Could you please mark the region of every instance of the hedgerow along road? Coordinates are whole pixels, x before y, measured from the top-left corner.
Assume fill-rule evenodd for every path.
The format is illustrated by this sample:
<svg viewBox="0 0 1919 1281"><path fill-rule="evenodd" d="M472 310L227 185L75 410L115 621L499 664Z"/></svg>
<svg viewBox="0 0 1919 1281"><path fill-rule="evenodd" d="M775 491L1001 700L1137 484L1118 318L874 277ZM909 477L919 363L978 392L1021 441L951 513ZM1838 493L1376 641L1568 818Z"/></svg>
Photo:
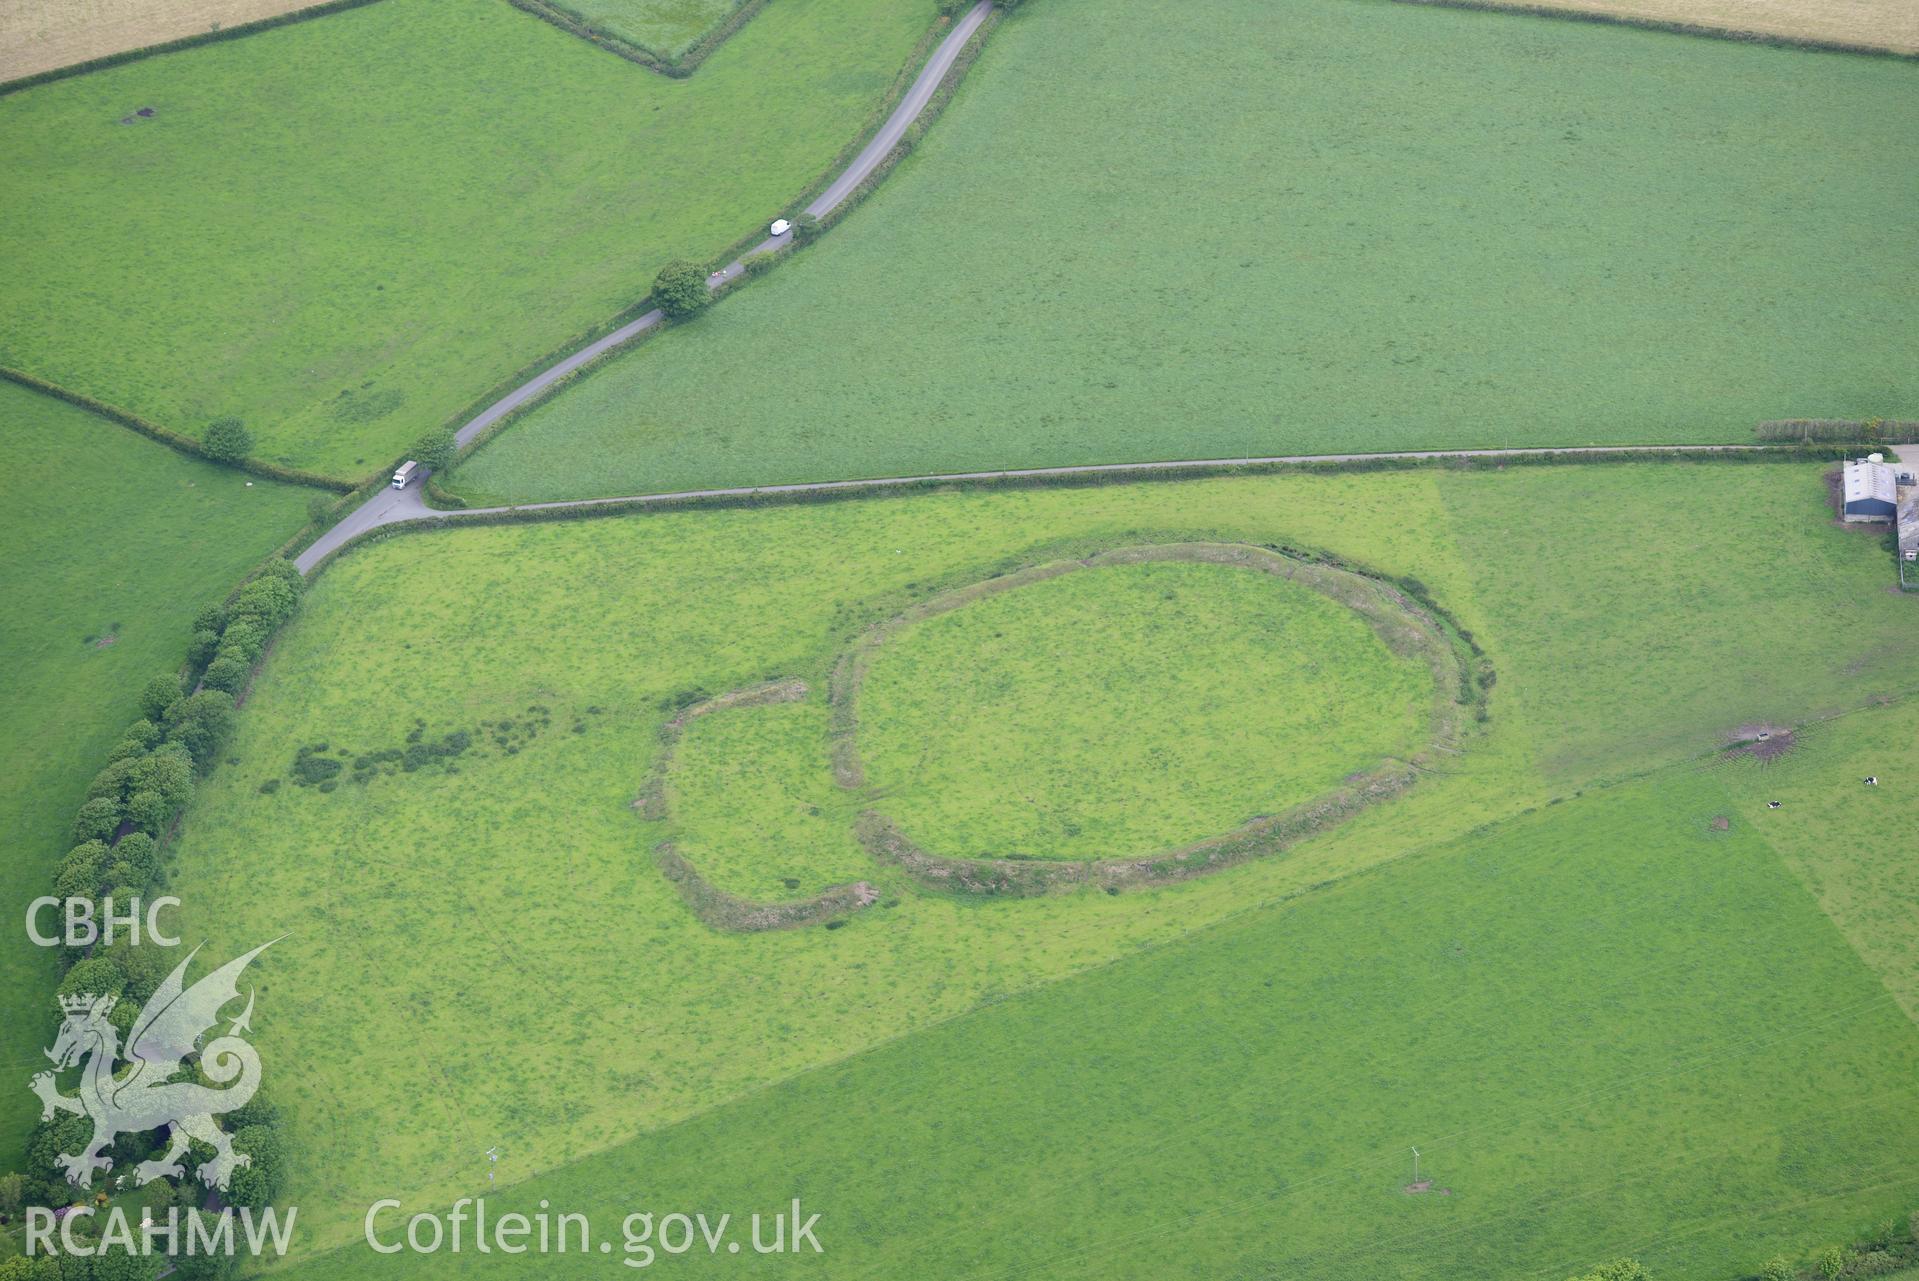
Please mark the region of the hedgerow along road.
<svg viewBox="0 0 1919 1281"><path fill-rule="evenodd" d="M565 500L452 510L428 507L420 489L382 490L296 558L295 565L305 575L357 536L389 525L426 522L453 524L497 516L594 507L661 506L742 498L866 493L921 486L1185 471L1199 474L1247 468L1344 463L1496 458L1555 457L1602 459L1606 457L1730 453L1790 448L1782 445L1696 444L1647 446L1526 447L1288 455L1094 464L732 487Z"/></svg>
<svg viewBox="0 0 1919 1281"><path fill-rule="evenodd" d="M877 133L804 212L821 219L843 203L878 170L928 106L963 50L992 11L992 0L980 0L954 24ZM665 323L664 312L656 308L576 351L491 404L455 431L456 443L462 448L472 444L481 434L579 369ZM303 574L355 537L379 526L435 515L415 490L386 489L374 495L321 537L295 561ZM794 238L790 230L780 235L770 236L708 278L708 289L717 290L745 273L744 259L755 254L790 250Z"/></svg>
<svg viewBox="0 0 1919 1281"><path fill-rule="evenodd" d="M1495 448L1147 461L778 484L591 498L446 511L427 506L421 487L382 488L297 556L295 566L305 575L356 538L389 525L435 521L453 523L465 519L606 505L669 505L697 501L789 495L874 492L930 484L1004 481L1185 470L1199 472L1237 468L1369 461L1640 453L1712 453L1753 447L1727 445L1682 445L1653 447ZM961 53L991 12L992 0L979 0L943 39L882 127L846 168L804 211L818 218L832 212L875 173L932 100ZM456 442L462 448L581 368L665 323L664 312L655 308L552 365L485 408L456 431ZM744 274L744 257L791 249L791 230L768 238L708 278L708 289L716 290Z"/></svg>

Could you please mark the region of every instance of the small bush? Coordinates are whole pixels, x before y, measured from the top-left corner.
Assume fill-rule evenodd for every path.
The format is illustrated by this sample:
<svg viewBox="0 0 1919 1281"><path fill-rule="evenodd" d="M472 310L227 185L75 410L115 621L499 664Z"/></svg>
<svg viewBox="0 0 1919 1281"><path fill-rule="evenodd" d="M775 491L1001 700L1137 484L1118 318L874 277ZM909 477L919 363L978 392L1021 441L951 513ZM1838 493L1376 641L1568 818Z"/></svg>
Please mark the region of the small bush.
<svg viewBox="0 0 1919 1281"><path fill-rule="evenodd" d="M655 300L668 317L679 319L695 314L711 302L712 296L706 285L707 273L698 265L685 260L675 260L662 268L655 280L652 293Z"/></svg>
<svg viewBox="0 0 1919 1281"><path fill-rule="evenodd" d="M223 417L210 424L202 440L202 447L207 457L217 461L231 464L243 461L253 450L253 439L239 418Z"/></svg>
<svg viewBox="0 0 1919 1281"><path fill-rule="evenodd" d="M135 832L127 835L112 848L112 855L117 864L123 863L132 867L135 873L134 879L122 883L144 886L152 882L159 870L159 847L154 837L144 832Z"/></svg>
<svg viewBox="0 0 1919 1281"><path fill-rule="evenodd" d="M195 668L204 667L213 657L219 648L220 634L216 631L209 629L195 631L191 639L187 653L188 662Z"/></svg>
<svg viewBox="0 0 1919 1281"><path fill-rule="evenodd" d="M248 583L237 595L230 613L227 632L243 621L252 621L270 632L297 612L299 597L297 587L279 576L264 574Z"/></svg>
<svg viewBox="0 0 1919 1281"><path fill-rule="evenodd" d="M203 675L202 682L205 687L237 695L244 688L251 668L249 664L233 654L226 654L214 659Z"/></svg>
<svg viewBox="0 0 1919 1281"><path fill-rule="evenodd" d="M269 629L257 617L235 617L223 633L215 652L216 656L231 656L249 665L258 660L263 652Z"/></svg>
<svg viewBox="0 0 1919 1281"><path fill-rule="evenodd" d="M53 891L58 898L92 898L98 894L100 879L109 855L109 848L102 839L92 839L76 846L64 857L54 880Z"/></svg>
<svg viewBox="0 0 1919 1281"><path fill-rule="evenodd" d="M116 962L106 956L83 959L72 967L59 985L58 993L63 996L90 994L95 996L120 995L126 984L125 976Z"/></svg>
<svg viewBox="0 0 1919 1281"><path fill-rule="evenodd" d="M817 240L823 231L820 220L816 215L809 213L802 213L793 220L792 237L794 245L807 245Z"/></svg>
<svg viewBox="0 0 1919 1281"><path fill-rule="evenodd" d="M128 774L128 793L150 790L160 793L176 810L185 806L193 794L193 759L181 744L162 744L135 762Z"/></svg>
<svg viewBox="0 0 1919 1281"><path fill-rule="evenodd" d="M305 578L292 561L282 558L269 561L261 570L259 578L273 578L287 584L297 595L303 594L305 587Z"/></svg>
<svg viewBox="0 0 1919 1281"><path fill-rule="evenodd" d="M121 805L117 798L99 797L85 802L78 811L73 827L73 840L78 844L96 840L108 840L118 828L121 818Z"/></svg>
<svg viewBox="0 0 1919 1281"><path fill-rule="evenodd" d="M109 754L109 762L142 755L160 741L160 730L152 719L142 718L132 723Z"/></svg>
<svg viewBox="0 0 1919 1281"><path fill-rule="evenodd" d="M167 717L166 731L168 741L184 746L201 775L209 772L217 762L233 729L234 703L231 695L219 690L203 690L176 704Z"/></svg>
<svg viewBox="0 0 1919 1281"><path fill-rule="evenodd" d="M1843 1247L1831 1244L1820 1251L1816 1260L1816 1268L1820 1275L1830 1281L1834 1281L1845 1269L1847 1261L1847 1254Z"/></svg>
<svg viewBox="0 0 1919 1281"><path fill-rule="evenodd" d="M142 716L148 721L159 722L170 707L182 697L181 683L177 675L158 675L151 679L143 689L139 701Z"/></svg>
<svg viewBox="0 0 1919 1281"><path fill-rule="evenodd" d="M114 761L97 774L89 786L85 796L89 800L104 797L123 800L128 791L128 781L139 757L135 755Z"/></svg>
<svg viewBox="0 0 1919 1281"><path fill-rule="evenodd" d="M157 791L146 790L134 793L128 800L126 806L126 818L139 832L157 834L163 832L171 821L174 811Z"/></svg>
<svg viewBox="0 0 1919 1281"><path fill-rule="evenodd" d="M409 456L435 473L443 473L451 466L458 451L458 446L454 430L450 428L441 428L421 436L413 445Z"/></svg>
<svg viewBox="0 0 1919 1281"><path fill-rule="evenodd" d="M1642 1265L1636 1260L1629 1258L1621 1258L1600 1266L1569 1281L1648 1281L1648 1275Z"/></svg>
<svg viewBox="0 0 1919 1281"><path fill-rule="evenodd" d="M340 773L343 767L339 760L329 757L303 753L297 757L292 768L293 778L297 785L305 786L324 782L333 778Z"/></svg>

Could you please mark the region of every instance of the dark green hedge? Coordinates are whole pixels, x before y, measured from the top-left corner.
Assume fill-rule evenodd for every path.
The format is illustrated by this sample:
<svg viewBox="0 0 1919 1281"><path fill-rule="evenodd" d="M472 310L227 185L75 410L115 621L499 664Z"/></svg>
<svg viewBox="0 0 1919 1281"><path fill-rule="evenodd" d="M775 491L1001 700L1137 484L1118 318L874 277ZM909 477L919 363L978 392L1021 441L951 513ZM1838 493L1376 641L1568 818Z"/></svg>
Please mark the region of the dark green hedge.
<svg viewBox="0 0 1919 1281"><path fill-rule="evenodd" d="M571 505L447 512L441 516L385 525L360 534L333 551L315 572L349 549L395 535L470 526L573 520L653 512L750 508L875 499L932 492L1033 488L1078 488L1282 473L1334 474L1425 469L1488 470L1517 466L1560 466L1655 462L1758 464L1828 462L1844 458L1851 452L1838 446L1748 445L1682 452L1654 447L1622 447L1601 452L1553 451L1513 455L1413 457L1378 456L1350 459L1240 464L1148 465L1124 470L1042 475L985 474L971 477L914 479L894 484L859 482L832 489L584 500Z"/></svg>
<svg viewBox="0 0 1919 1281"><path fill-rule="evenodd" d="M249 458L233 461L212 458L200 442L122 410L21 371L0 366L0 378L86 410L186 454L270 479L346 493L357 487L353 482ZM372 0L356 0L365 4Z"/></svg>
<svg viewBox="0 0 1919 1281"><path fill-rule="evenodd" d="M204 609L195 624L196 641L185 680L178 674L156 676L139 695L140 717L131 724L88 787L73 824L73 845L56 870L51 891L56 898L116 899L121 910L132 896L149 902L165 882L165 845L200 781L221 764L234 726L236 700L272 637L298 610L305 583L290 561L274 555L222 602ZM170 967L153 947L96 944L60 950L64 966L60 993L122 994L127 1017L135 1015ZM53 1153L73 1148L58 1119L40 1124L29 1145L29 1195L49 1204L64 1204L72 1195L51 1163ZM277 1194L281 1164L277 1135L257 1128L272 1123L265 1113L251 1122L254 1148L273 1153L271 1167L229 1189L229 1197L261 1203ZM195 680L192 673L204 662L205 672Z"/></svg>
<svg viewBox="0 0 1919 1281"><path fill-rule="evenodd" d="M516 7L558 28L634 63L671 78L688 78L722 44L765 8L769 0L747 0L723 21L702 36L677 59L668 59L561 5L544 0L509 0Z"/></svg>
<svg viewBox="0 0 1919 1281"><path fill-rule="evenodd" d="M1919 421L1872 419L1862 420L1808 419L1787 419L1761 422L1755 426L1755 437L1762 441L1802 443L1843 443L1863 447L1892 443L1908 443L1919 441Z"/></svg>

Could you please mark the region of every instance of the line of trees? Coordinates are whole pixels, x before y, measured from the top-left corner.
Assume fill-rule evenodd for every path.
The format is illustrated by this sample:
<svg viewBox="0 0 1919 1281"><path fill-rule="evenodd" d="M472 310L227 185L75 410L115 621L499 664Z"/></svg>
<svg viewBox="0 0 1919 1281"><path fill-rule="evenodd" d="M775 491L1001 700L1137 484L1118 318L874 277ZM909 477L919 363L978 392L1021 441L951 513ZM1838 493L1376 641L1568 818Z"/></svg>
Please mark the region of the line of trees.
<svg viewBox="0 0 1919 1281"><path fill-rule="evenodd" d="M165 885L164 842L201 782L220 765L234 729L236 703L273 636L298 611L305 583L291 562L276 558L229 601L207 608L197 619L183 672L155 676L138 696L138 714L89 785L73 821L72 847L58 865L51 893L58 898L92 900L96 922L105 916L103 900L111 896L122 913L132 898L148 900ZM150 944L136 945L123 936L112 944L61 945L64 972L57 994L119 996L109 1018L123 1035L177 960ZM0 1221L10 1221L25 1205L70 1205L74 1196L54 1158L81 1150L93 1125L86 1117L62 1113L36 1127L29 1140L24 1171L0 1176ZM229 1117L236 1149L252 1156L252 1164L234 1171L224 1200L235 1206L264 1207L281 1191L285 1161L271 1103L260 1095ZM0 1281L41 1281L42 1275L70 1281L84 1260L67 1258L45 1273L46 1259L0 1262ZM160 1143L145 1134L121 1135L110 1154L121 1169L148 1157ZM196 1141L182 1160L188 1169L177 1190L181 1206L194 1206L202 1194L192 1170L214 1152ZM94 1259L91 1277L119 1276L121 1263L145 1267L150 1260Z"/></svg>

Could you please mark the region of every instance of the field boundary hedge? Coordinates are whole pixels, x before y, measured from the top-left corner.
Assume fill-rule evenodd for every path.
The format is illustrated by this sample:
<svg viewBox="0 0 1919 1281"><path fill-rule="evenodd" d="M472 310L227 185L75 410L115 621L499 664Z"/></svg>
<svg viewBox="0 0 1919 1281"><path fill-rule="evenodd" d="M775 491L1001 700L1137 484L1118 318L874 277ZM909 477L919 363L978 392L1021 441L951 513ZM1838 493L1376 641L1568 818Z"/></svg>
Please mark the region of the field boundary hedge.
<svg viewBox="0 0 1919 1281"><path fill-rule="evenodd" d="M724 19L699 37L677 58L668 58L550 0L508 0L516 7L570 34L633 63L670 78L689 78L707 58L765 8L771 0L746 0Z"/></svg>
<svg viewBox="0 0 1919 1281"><path fill-rule="evenodd" d="M282 14L103 56L29 75L0 83L0 97L47 83L159 55L238 38L372 4L379 0L326 0L320 3Z"/></svg>
<svg viewBox="0 0 1919 1281"><path fill-rule="evenodd" d="M645 495L564 501L560 503L451 511L374 526L344 542L313 567L312 575L349 550L399 534L435 532L457 527L590 519L631 514L792 506L818 502L865 501L941 492L969 492L1033 488L1078 488L1280 474L1340 474L1435 469L1470 471L1499 469L1509 466L1563 466L1638 463L1685 463L1784 464L1840 461L1857 451L1836 445L1736 445L1687 450L1655 446L1594 450L1543 450L1535 454L1487 455L1440 454L1410 457L1388 454L1355 458L1302 459L1248 462L1234 461L1113 465L1109 470L1044 474L988 473L836 483L834 488Z"/></svg>
<svg viewBox="0 0 1919 1281"><path fill-rule="evenodd" d="M1755 437L1761 441L1805 444L1843 442L1858 448L1872 448L1879 445L1919 442L1919 421L1875 419L1860 420L1822 419L1784 419L1763 421L1755 425Z"/></svg>
<svg viewBox="0 0 1919 1281"><path fill-rule="evenodd" d="M953 22L943 14L936 16L858 131L816 178L780 207L783 212L802 208L823 192L883 127ZM565 341L511 375L442 424L456 430L540 373L588 345L649 312L658 305L651 292L611 318ZM668 319L577 368L483 430L459 450L454 466L564 389L618 357L635 350L673 325ZM944 106L958 77L970 66L980 41L997 23L1000 11L996 8L975 34L907 134L908 139ZM822 229L834 224L869 194L877 179L886 175L910 144L905 140L821 222ZM764 224L720 250L703 265L709 268L740 258L765 239ZM763 270L754 265L714 291L713 300L717 302ZM462 496L438 486L431 497L446 504L467 504ZM772 254L776 262L801 246L796 243Z"/></svg>
<svg viewBox="0 0 1919 1281"><path fill-rule="evenodd" d="M86 900L95 904L94 920L105 919L115 895L148 898L167 884L169 853L202 781L217 771L227 752L240 706L274 641L299 610L306 585L292 564L278 551L261 561L222 601L201 611L182 665L154 676L139 696L139 712L94 777L74 818L71 847L53 874L51 896L60 901ZM56 955L61 975L57 995L125 996L129 1003L146 1002L161 982L161 970L143 963L154 951L110 945L98 940L63 946ZM266 1127L271 1153L247 1184L235 1183L224 1200L261 1207L277 1198L286 1167L272 1106L258 1097L234 1115L252 1118L238 1122L230 1134ZM68 1204L73 1196L56 1169L39 1166L31 1155L26 1168L33 1203ZM72 1139L60 1130L85 1120L56 1115L39 1123L30 1150L46 1146L39 1137L46 1133L57 1153ZM189 1174L176 1186L190 1188Z"/></svg>
<svg viewBox="0 0 1919 1281"><path fill-rule="evenodd" d="M1632 28L1775 47L1889 58L1904 61L1919 61L1919 52L1908 52L1878 45L1792 36L1697 24L1676 20L1557 7L1516 0L1397 0L1398 3L1473 11L1505 13Z"/></svg>
<svg viewBox="0 0 1919 1281"><path fill-rule="evenodd" d="M327 489L337 493L351 493L360 487L357 483L247 457L237 461L229 461L210 457L200 442L121 409L15 369L0 365L0 378L75 406L185 454L266 478L298 485Z"/></svg>

